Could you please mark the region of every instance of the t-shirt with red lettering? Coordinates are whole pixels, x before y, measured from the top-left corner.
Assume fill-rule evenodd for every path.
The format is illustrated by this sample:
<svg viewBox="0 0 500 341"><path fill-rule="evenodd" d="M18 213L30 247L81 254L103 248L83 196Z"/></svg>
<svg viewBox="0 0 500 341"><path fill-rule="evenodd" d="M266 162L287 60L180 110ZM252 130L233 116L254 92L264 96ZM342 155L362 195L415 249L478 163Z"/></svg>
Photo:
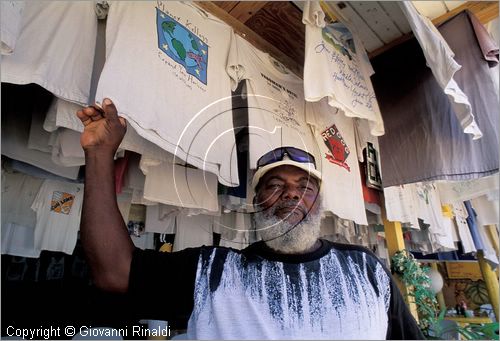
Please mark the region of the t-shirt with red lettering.
<svg viewBox="0 0 500 341"><path fill-rule="evenodd" d="M322 171L322 194L324 209L331 212L344 219L352 220L361 225L367 225L367 221L363 196L357 153L355 145L355 140L353 119L345 116L341 111L329 106L326 99L314 103L306 102L306 120L311 125L319 150L320 156L316 158L317 167Z"/></svg>

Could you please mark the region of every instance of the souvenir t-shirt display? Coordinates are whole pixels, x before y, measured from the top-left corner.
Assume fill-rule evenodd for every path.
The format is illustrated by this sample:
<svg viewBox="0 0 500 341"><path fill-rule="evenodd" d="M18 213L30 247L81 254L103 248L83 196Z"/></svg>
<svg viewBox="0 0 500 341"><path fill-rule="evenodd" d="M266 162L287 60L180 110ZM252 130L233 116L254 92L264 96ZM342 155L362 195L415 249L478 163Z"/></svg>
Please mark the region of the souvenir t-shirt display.
<svg viewBox="0 0 500 341"><path fill-rule="evenodd" d="M330 107L325 99L315 103L307 103L306 108L307 122L311 125L318 148L320 157L316 160L317 168L321 170L322 176L321 191L325 210L330 211L341 218L352 220L361 225L368 225L367 221L361 183L361 179L355 141L353 119L344 115L340 110Z"/></svg>
<svg viewBox="0 0 500 341"><path fill-rule="evenodd" d="M134 309L138 314L148 310L150 318L168 320L171 325L182 328L187 326L188 339L391 339L422 339L423 336L405 304L397 287L388 272L375 255L361 246L335 244L321 239L321 246L316 251L298 255L288 255L276 254L262 242L255 243L241 251L223 247L190 248L179 252L163 253L135 250L131 266L129 285L129 294L135 301ZM151 300L169 293L169 305L150 305ZM173 281L172 274L177 274Z"/></svg>
<svg viewBox="0 0 500 341"><path fill-rule="evenodd" d="M236 40L237 51L230 62L237 70L235 75L237 81L246 80L247 88L249 139L250 146L249 151L250 168L255 170L258 158L273 149L284 146L293 146L314 154L316 150L313 138L305 119L305 105L302 80L270 56L254 47L244 39L237 35Z"/></svg>
<svg viewBox="0 0 500 341"><path fill-rule="evenodd" d="M370 78L373 71L365 50L359 38L353 28L343 22L336 20L330 23L325 22L325 14L317 1L309 1L305 3L303 15L303 22L306 26L306 36L304 74L304 91L306 100L315 102L324 97L328 97L328 102L331 106L341 109L346 116L363 118L370 121L371 134L379 136L384 134L384 126L378 105Z"/></svg>
<svg viewBox="0 0 500 341"><path fill-rule="evenodd" d="M191 165L216 174L222 184L229 186L238 185L236 156L233 152L234 144L231 103L231 81L226 71L228 57L233 41L233 31L228 25L188 2L168 1L149 2L130 1L111 3L108 15L106 35L106 61L100 77L95 100L100 103L106 97L113 100L121 116L125 117L138 134Z"/></svg>
<svg viewBox="0 0 500 341"><path fill-rule="evenodd" d="M18 84L36 83L61 98L84 105L88 104L97 30L97 18L94 10L95 2L65 1L27 1L23 10L19 33L14 51L9 55L3 57L1 63L2 70L1 77L2 82Z"/></svg>

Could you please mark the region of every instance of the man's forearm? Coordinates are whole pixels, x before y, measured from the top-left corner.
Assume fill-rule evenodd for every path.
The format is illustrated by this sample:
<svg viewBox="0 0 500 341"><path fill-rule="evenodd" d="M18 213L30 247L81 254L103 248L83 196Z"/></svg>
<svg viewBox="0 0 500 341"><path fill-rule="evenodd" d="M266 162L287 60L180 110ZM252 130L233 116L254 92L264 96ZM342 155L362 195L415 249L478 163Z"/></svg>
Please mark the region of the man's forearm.
<svg viewBox="0 0 500 341"><path fill-rule="evenodd" d="M86 160L85 187L81 224L81 239L90 265L93 278L97 286L107 290L125 292L128 288L128 279L134 246L130 238L125 224L118 208L115 191L114 164L112 153L99 151L86 151L85 156Z"/></svg>

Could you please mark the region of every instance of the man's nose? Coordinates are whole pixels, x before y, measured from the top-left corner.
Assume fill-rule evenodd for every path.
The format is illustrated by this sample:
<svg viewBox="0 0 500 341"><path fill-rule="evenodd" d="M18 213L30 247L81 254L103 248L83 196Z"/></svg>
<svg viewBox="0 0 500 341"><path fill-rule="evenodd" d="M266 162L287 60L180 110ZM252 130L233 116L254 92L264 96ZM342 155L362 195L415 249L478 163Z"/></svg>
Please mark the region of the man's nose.
<svg viewBox="0 0 500 341"><path fill-rule="evenodd" d="M299 190L294 186L285 186L281 196L282 198L288 200L292 199L294 200L298 200L301 198L301 194Z"/></svg>

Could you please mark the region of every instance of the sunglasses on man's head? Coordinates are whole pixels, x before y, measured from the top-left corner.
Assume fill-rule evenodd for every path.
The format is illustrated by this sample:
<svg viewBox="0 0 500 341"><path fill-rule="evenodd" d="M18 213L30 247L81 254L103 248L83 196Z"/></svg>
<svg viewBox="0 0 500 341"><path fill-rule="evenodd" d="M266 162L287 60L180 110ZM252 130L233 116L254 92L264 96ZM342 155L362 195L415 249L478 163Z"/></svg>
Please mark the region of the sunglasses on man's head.
<svg viewBox="0 0 500 341"><path fill-rule="evenodd" d="M315 159L313 155L303 150L293 147L279 147L263 155L257 162L257 168L258 168L277 162L282 161L286 154L289 158L291 160L302 163L312 163L316 167Z"/></svg>

